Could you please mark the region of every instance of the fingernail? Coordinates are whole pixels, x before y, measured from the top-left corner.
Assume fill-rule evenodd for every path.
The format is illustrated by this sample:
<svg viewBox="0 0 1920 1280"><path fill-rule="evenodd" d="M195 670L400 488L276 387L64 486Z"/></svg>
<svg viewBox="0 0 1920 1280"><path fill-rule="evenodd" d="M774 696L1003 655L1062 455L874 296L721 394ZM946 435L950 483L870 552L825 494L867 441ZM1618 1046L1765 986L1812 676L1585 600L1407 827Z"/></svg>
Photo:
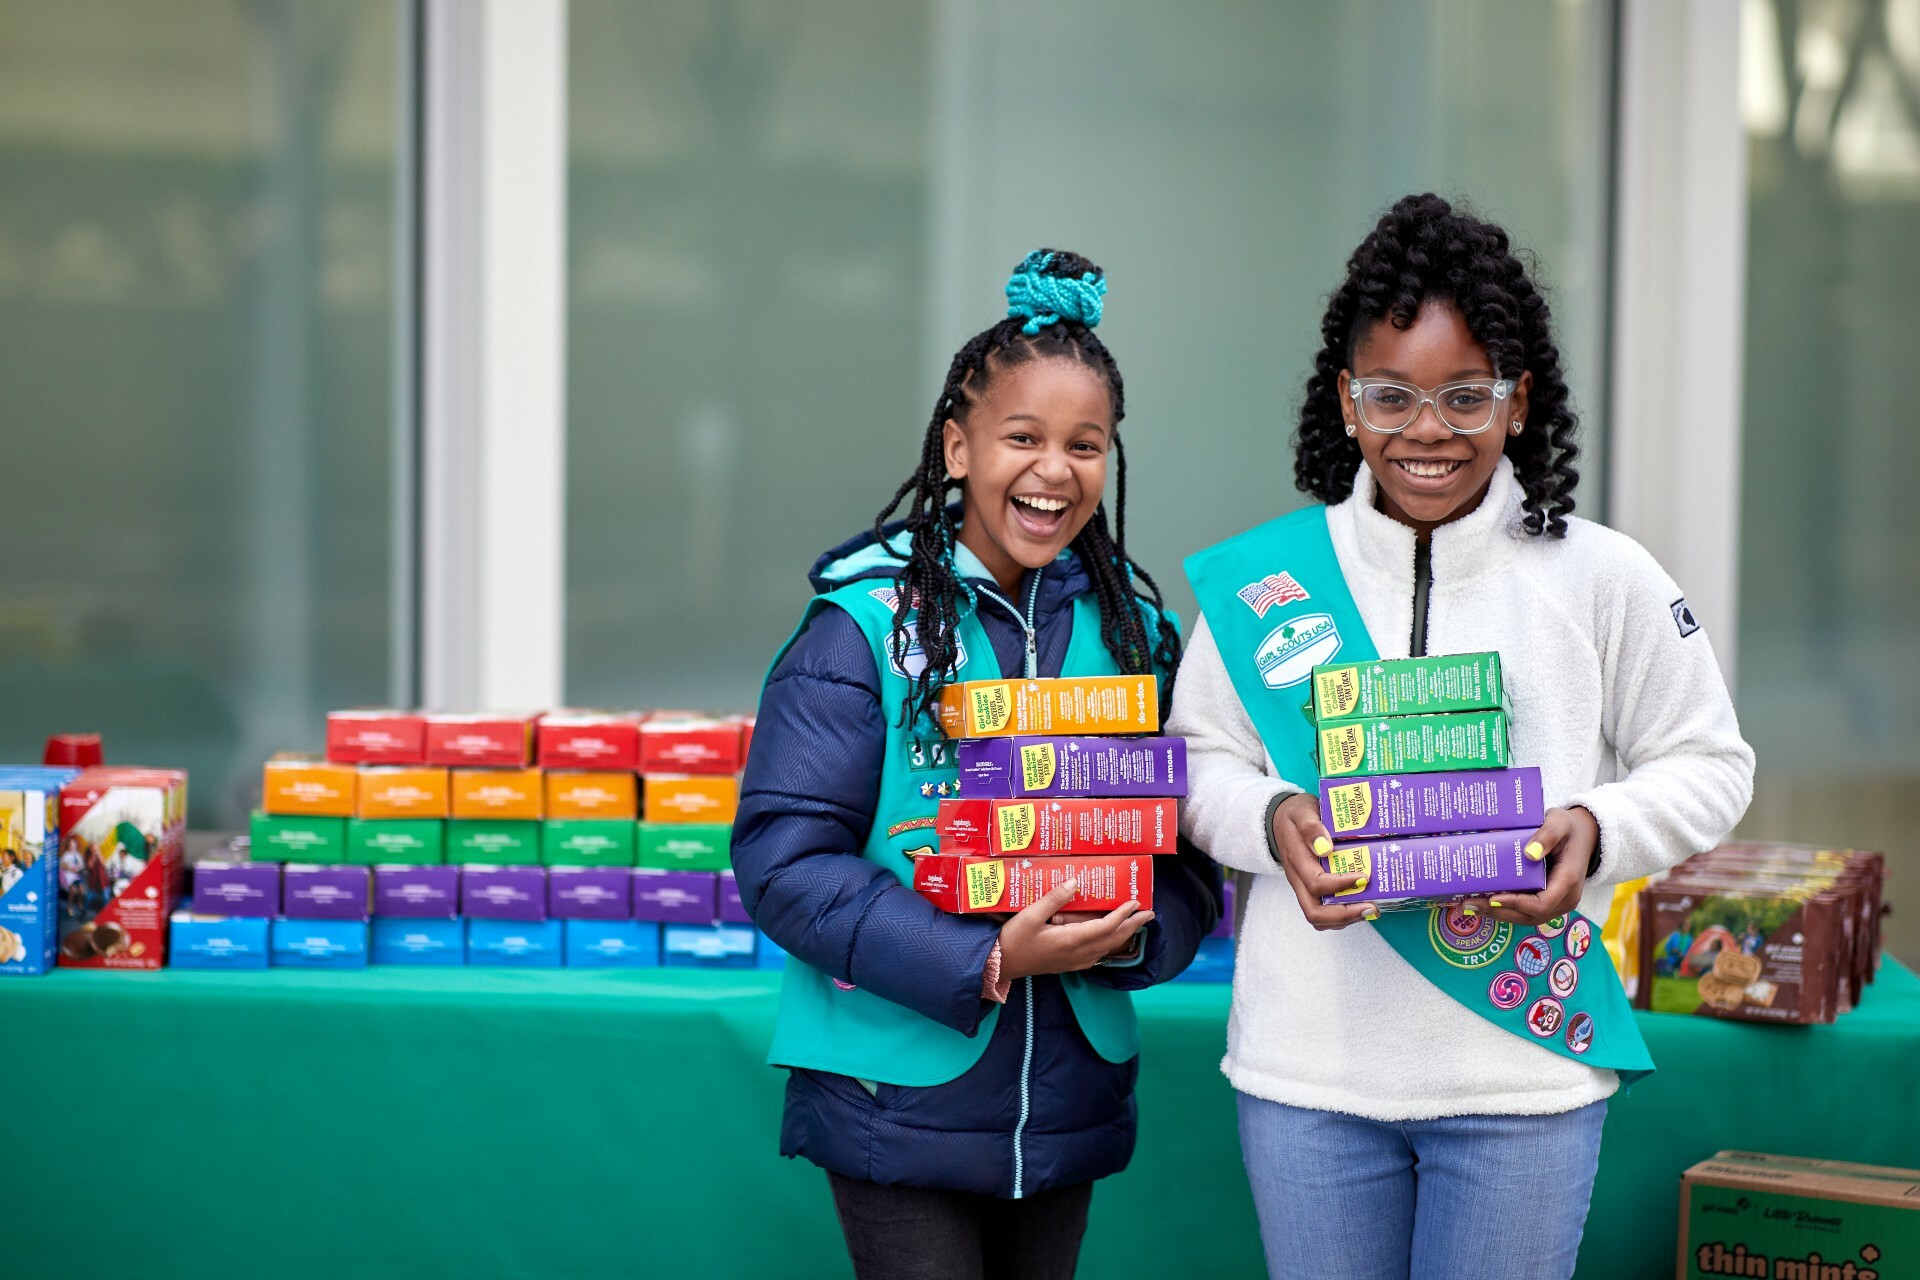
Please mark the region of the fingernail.
<svg viewBox="0 0 1920 1280"><path fill-rule="evenodd" d="M1488 904L1490 908L1500 908L1502 905L1498 899L1490 899Z"/></svg>
<svg viewBox="0 0 1920 1280"><path fill-rule="evenodd" d="M1366 887L1368 880L1367 876L1362 875L1355 878L1353 886L1357 889Z"/></svg>
<svg viewBox="0 0 1920 1280"><path fill-rule="evenodd" d="M1315 839L1312 846L1313 852L1317 855L1323 857L1330 855L1333 849L1332 841L1324 835Z"/></svg>
<svg viewBox="0 0 1920 1280"><path fill-rule="evenodd" d="M1531 841L1524 847L1524 853L1530 860L1539 861L1544 857L1545 851L1541 843L1537 841Z"/></svg>
<svg viewBox="0 0 1920 1280"><path fill-rule="evenodd" d="M1462 910L1462 914L1468 917L1476 917L1478 913L1476 908L1471 905L1463 905Z"/></svg>
<svg viewBox="0 0 1920 1280"><path fill-rule="evenodd" d="M1377 908L1370 904L1363 906L1361 914L1362 918L1370 922L1378 920L1379 914Z"/></svg>

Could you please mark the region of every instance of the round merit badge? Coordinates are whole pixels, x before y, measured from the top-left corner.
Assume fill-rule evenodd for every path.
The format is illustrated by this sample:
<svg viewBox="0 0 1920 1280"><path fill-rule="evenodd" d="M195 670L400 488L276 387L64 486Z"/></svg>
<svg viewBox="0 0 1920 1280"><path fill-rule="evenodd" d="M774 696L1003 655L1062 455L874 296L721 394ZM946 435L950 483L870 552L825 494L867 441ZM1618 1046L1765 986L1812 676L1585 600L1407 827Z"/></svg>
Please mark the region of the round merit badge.
<svg viewBox="0 0 1920 1280"><path fill-rule="evenodd" d="M1592 1045L1594 1026L1592 1015L1582 1012L1574 1015L1569 1021L1565 1037L1567 1047L1573 1054L1584 1054Z"/></svg>
<svg viewBox="0 0 1920 1280"><path fill-rule="evenodd" d="M1560 1001L1551 997L1540 997L1530 1007L1526 1016L1527 1029L1533 1034L1542 1038L1550 1038L1559 1031L1564 1019L1564 1008Z"/></svg>
<svg viewBox="0 0 1920 1280"><path fill-rule="evenodd" d="M1567 930L1565 945L1567 955L1577 960L1589 949L1592 939L1592 923L1583 917L1573 920Z"/></svg>
<svg viewBox="0 0 1920 1280"><path fill-rule="evenodd" d="M1466 915L1457 905L1432 908L1430 913L1429 936L1436 952L1451 965L1465 969L1476 969L1492 963L1504 955L1512 940L1513 925L1478 915Z"/></svg>
<svg viewBox="0 0 1920 1280"><path fill-rule="evenodd" d="M1554 962L1549 970L1548 979L1549 989L1554 996L1564 999L1573 993L1578 984L1579 975L1576 962L1572 958L1562 957Z"/></svg>
<svg viewBox="0 0 1920 1280"><path fill-rule="evenodd" d="M1536 926L1537 933L1543 937L1550 938L1557 937L1566 930L1568 922L1566 915L1556 915L1543 924Z"/></svg>
<svg viewBox="0 0 1920 1280"><path fill-rule="evenodd" d="M1515 949L1515 965L1523 973L1529 976L1536 976L1546 971L1552 957L1549 942L1537 936L1531 936L1521 940Z"/></svg>
<svg viewBox="0 0 1920 1280"><path fill-rule="evenodd" d="M1524 976L1510 969L1495 976L1489 987L1488 995L1491 1003L1500 1010L1513 1010L1526 1000L1529 982Z"/></svg>

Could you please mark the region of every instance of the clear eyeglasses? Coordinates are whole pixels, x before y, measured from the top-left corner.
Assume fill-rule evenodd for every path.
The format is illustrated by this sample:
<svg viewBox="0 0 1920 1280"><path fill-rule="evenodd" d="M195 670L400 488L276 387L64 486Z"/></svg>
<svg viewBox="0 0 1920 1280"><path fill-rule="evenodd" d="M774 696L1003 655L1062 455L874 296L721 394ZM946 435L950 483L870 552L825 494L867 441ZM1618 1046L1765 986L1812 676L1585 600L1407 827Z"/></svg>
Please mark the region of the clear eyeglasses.
<svg viewBox="0 0 1920 1280"><path fill-rule="evenodd" d="M1442 423L1457 434L1479 434L1493 424L1499 405L1508 399L1517 384L1512 379L1462 381L1427 390L1405 382L1376 378L1351 378L1348 387L1361 423L1375 433L1399 433L1412 424L1424 405L1431 404Z"/></svg>

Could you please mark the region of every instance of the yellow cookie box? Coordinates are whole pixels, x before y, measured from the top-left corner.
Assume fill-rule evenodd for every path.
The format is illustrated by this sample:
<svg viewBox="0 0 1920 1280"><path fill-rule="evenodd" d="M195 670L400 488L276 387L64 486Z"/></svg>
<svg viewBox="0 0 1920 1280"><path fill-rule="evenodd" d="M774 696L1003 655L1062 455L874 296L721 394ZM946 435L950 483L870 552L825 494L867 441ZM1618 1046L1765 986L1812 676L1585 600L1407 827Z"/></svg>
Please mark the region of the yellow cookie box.
<svg viewBox="0 0 1920 1280"><path fill-rule="evenodd" d="M451 770L451 810L453 819L491 819L538 820L544 817L544 788L543 771L537 768L517 769L475 769Z"/></svg>
<svg viewBox="0 0 1920 1280"><path fill-rule="evenodd" d="M968 738L1057 734L1110 735L1154 733L1160 728L1157 677L1146 675L1021 680L969 681L944 687L937 707L941 726L950 738Z"/></svg>
<svg viewBox="0 0 1920 1280"><path fill-rule="evenodd" d="M732 824L737 811L739 798L739 781L734 776L648 774L643 781L643 820L650 823L681 823Z"/></svg>
<svg viewBox="0 0 1920 1280"><path fill-rule="evenodd" d="M359 771L358 798L355 816L362 819L445 819L450 815L451 795L449 772L446 768L419 766L362 766Z"/></svg>
<svg viewBox="0 0 1920 1280"><path fill-rule="evenodd" d="M602 819L633 820L638 812L638 788L636 776L630 772L600 771L549 771L546 776L546 817L550 819Z"/></svg>
<svg viewBox="0 0 1920 1280"><path fill-rule="evenodd" d="M263 810L269 814L338 817L349 817L354 815L357 790L357 778L354 766L329 763L319 757L294 753L280 753L268 760L263 771Z"/></svg>

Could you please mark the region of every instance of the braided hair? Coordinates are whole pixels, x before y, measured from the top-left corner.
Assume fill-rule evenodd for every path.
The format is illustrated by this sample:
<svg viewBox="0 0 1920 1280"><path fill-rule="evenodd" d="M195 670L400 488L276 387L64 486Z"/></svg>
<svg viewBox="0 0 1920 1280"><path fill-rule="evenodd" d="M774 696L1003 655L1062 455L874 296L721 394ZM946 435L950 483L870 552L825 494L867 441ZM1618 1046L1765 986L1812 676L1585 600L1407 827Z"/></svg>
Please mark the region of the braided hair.
<svg viewBox="0 0 1920 1280"><path fill-rule="evenodd" d="M1295 440L1295 487L1329 505L1349 498L1362 456L1358 442L1347 435L1339 401L1338 374L1351 365L1356 345L1383 318L1405 331L1425 302L1443 300L1456 307L1474 338L1485 347L1499 377L1518 380L1524 370L1532 374L1526 430L1505 440L1504 449L1523 492L1524 529L1533 536L1564 537L1579 474L1573 464L1580 452L1574 440L1578 422L1560 366L1547 303L1510 246L1507 231L1432 194L1406 195L1387 211L1349 259L1346 279L1331 297L1321 325L1323 343L1308 381Z"/></svg>
<svg viewBox="0 0 1920 1280"><path fill-rule="evenodd" d="M1066 251L1039 250L1024 259L1007 285L1009 317L970 338L954 357L926 428L919 465L875 518L874 535L891 549L886 522L911 498L903 524L911 542L896 581L897 596L890 642L894 652L905 652L909 619L917 613L917 637L926 662L912 681L901 715L909 727L928 714L942 687L954 677L962 602L972 596L953 566L958 506L948 500L965 483L947 475L944 454L944 425L950 419L963 419L997 374L1041 358L1068 360L1090 369L1104 380L1112 401L1117 475L1114 524L1110 530L1104 500L1071 544L1089 574L1100 617L1102 641L1124 674L1166 673L1159 686L1163 713L1167 710L1181 649L1178 633L1167 616L1161 590L1126 552L1126 457L1117 429L1124 414L1124 384L1112 355L1095 333L1106 287L1104 273L1087 259ZM1156 628L1151 635L1140 605L1150 600Z"/></svg>

